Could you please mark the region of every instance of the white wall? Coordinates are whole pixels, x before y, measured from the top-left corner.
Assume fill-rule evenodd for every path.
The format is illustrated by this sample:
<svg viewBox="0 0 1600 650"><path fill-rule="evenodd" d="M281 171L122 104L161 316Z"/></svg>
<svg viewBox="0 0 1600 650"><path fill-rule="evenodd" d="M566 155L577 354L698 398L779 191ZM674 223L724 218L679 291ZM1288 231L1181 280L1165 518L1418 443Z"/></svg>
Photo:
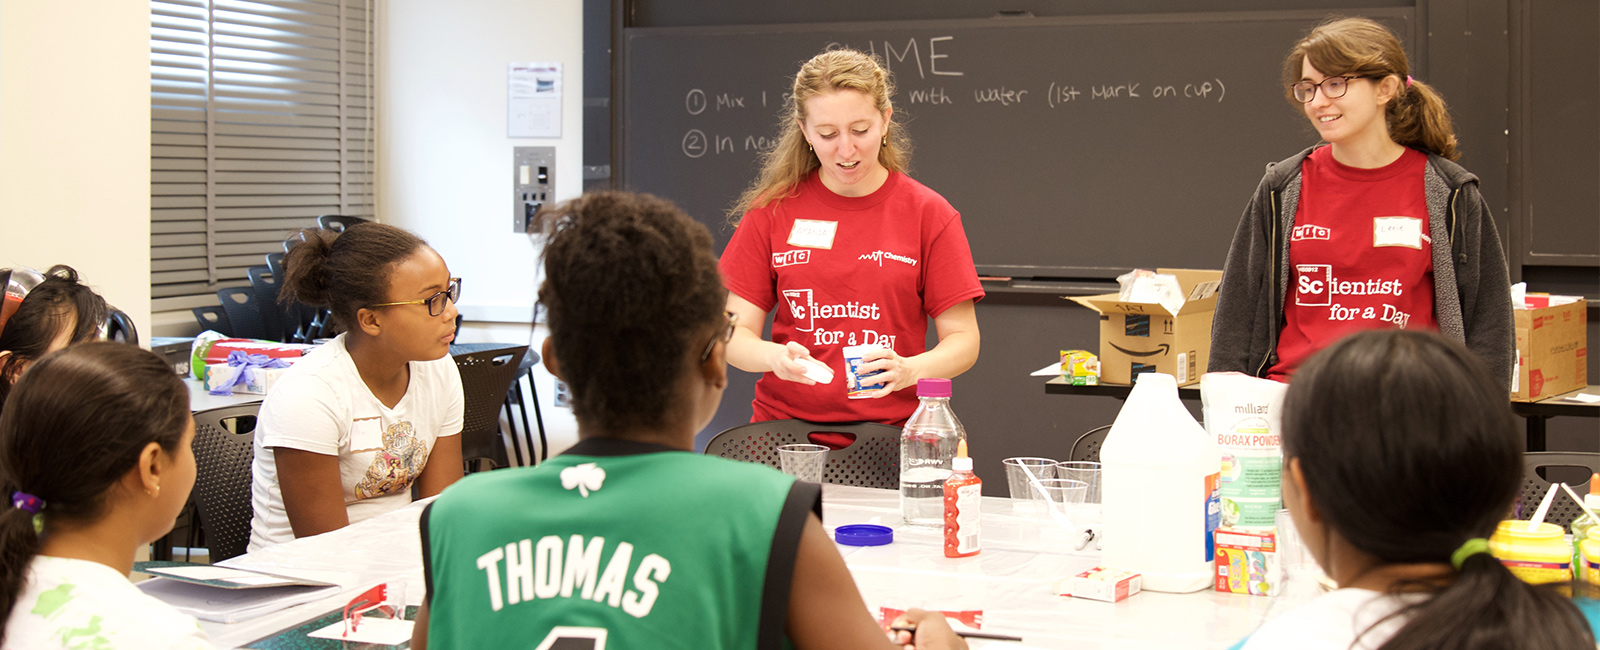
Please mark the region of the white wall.
<svg viewBox="0 0 1600 650"><path fill-rule="evenodd" d="M42 269L57 263L69 264L113 304L131 315L144 338L150 334L150 136L149 3L120 0L45 1L37 0L0 0L0 267L25 266Z"/></svg>
<svg viewBox="0 0 1600 650"><path fill-rule="evenodd" d="M378 117L377 212L382 221L415 231L441 253L455 275L463 278L463 342L529 342L536 351L545 334L533 331L530 322L536 293L537 249L527 236L512 232L512 147L517 146L554 146L556 150L556 199L563 200L581 195L582 0L392 0L378 5ZM511 62L555 61L563 64L562 138L514 139L507 137L507 67ZM554 379L540 369L537 381L554 454L577 439L569 410L553 408Z"/></svg>

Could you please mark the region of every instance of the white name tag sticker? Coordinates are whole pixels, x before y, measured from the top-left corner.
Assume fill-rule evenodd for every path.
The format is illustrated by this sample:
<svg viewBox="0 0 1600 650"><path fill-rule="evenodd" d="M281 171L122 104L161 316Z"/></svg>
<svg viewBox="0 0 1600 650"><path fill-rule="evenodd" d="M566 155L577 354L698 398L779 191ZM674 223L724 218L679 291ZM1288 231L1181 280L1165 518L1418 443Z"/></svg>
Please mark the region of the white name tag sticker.
<svg viewBox="0 0 1600 650"><path fill-rule="evenodd" d="M350 449L352 453L377 450L383 448L382 425L380 417L352 420L350 435Z"/></svg>
<svg viewBox="0 0 1600 650"><path fill-rule="evenodd" d="M794 222L787 243L792 246L821 249L831 249L833 244L837 227L837 221L823 221L798 219Z"/></svg>
<svg viewBox="0 0 1600 650"><path fill-rule="evenodd" d="M1422 222L1420 218L1406 217L1375 217L1373 221L1373 247L1406 247L1420 250L1425 237L1422 231Z"/></svg>

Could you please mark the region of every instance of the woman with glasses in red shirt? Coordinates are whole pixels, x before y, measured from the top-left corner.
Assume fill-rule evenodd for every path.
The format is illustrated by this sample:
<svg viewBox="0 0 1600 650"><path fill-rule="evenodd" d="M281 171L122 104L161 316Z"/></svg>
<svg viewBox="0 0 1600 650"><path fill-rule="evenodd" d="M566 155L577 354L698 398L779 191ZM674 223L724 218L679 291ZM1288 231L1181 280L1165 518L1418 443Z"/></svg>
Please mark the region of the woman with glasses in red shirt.
<svg viewBox="0 0 1600 650"><path fill-rule="evenodd" d="M1378 328L1434 330L1474 351L1501 383L1509 387L1514 351L1508 272L1491 211L1479 190L1478 178L1457 164L1457 142L1444 101L1430 86L1412 77L1400 40L1379 23L1360 18L1329 21L1317 27L1292 48L1282 71L1287 94L1324 142L1269 167L1239 225L1228 256L1213 325L1210 371L1238 371L1285 382L1309 356L1350 332Z"/></svg>

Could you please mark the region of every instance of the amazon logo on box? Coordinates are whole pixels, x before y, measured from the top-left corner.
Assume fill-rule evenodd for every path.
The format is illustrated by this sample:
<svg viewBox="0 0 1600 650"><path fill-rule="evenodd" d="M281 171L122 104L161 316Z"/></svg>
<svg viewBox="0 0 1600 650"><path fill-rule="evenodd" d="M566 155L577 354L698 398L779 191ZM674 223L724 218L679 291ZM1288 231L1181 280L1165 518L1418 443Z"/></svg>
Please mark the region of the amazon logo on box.
<svg viewBox="0 0 1600 650"><path fill-rule="evenodd" d="M1211 326L1221 271L1206 270L1158 269L1157 273L1176 275L1186 299L1177 309L1155 303L1124 302L1116 293L1070 299L1101 314L1100 338L1101 384L1131 384L1135 375L1144 372L1158 372L1175 376L1180 386L1197 382L1205 370L1209 354Z"/></svg>

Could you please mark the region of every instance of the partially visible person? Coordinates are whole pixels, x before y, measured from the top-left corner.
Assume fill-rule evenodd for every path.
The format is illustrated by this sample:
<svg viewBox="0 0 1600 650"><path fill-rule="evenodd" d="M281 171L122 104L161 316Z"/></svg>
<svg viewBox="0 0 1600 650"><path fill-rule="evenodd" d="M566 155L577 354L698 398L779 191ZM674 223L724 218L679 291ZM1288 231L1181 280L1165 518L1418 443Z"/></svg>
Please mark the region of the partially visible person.
<svg viewBox="0 0 1600 650"><path fill-rule="evenodd" d="M1489 554L1487 540L1510 509L1524 479L1520 439L1501 385L1476 355L1434 333L1381 330L1356 333L1318 353L1299 370L1285 399L1282 436L1285 463L1282 478L1283 500L1312 556L1340 588L1270 620L1242 643L1243 649L1382 650L1568 650L1597 647L1593 631L1573 602L1550 585L1529 585Z"/></svg>
<svg viewBox="0 0 1600 650"><path fill-rule="evenodd" d="M542 348L544 364L570 386L580 442L562 455L531 468L501 470L467 477L426 509L420 523L427 593L411 647L484 648L579 646L579 639L604 639L607 648L774 649L891 648L895 646L871 618L842 558L820 523L820 485L801 482L766 466L693 453L694 435L712 419L727 384L726 349L737 319L723 310L726 298L707 230L664 199L625 193L593 193L541 213L546 280L538 293L552 332ZM913 611L901 622L916 625L917 648L965 648L939 613ZM896 631L896 642L909 644L912 636Z"/></svg>
<svg viewBox="0 0 1600 650"><path fill-rule="evenodd" d="M0 409L4 404L11 387L33 362L47 354L73 344L98 339L101 325L108 319L109 311L106 300L81 282L75 269L65 265L55 265L45 272L42 281L31 287L10 316L0 323Z"/></svg>
<svg viewBox="0 0 1600 650"><path fill-rule="evenodd" d="M940 195L907 176L912 146L902 123L895 121L890 76L877 58L858 51L841 49L822 52L803 65L795 77L776 146L762 156L762 172L731 212L742 216L720 263L729 291L727 308L741 320L729 349L729 362L743 371L765 373L756 384L753 421L793 418L821 422L872 421L901 425L919 403L913 388L920 378L954 378L973 366L979 355L980 337L974 304L984 296L958 212ZM872 379L887 385L864 399L849 399L844 349L858 344L883 346L863 354L860 373L883 372ZM831 369L837 379L822 385L807 377L802 360L815 360ZM770 342L760 338L767 314L775 312ZM938 342L931 350L926 345L928 320L932 318Z"/></svg>
<svg viewBox="0 0 1600 650"><path fill-rule="evenodd" d="M1241 372L1287 382L1303 362L1320 349L1352 331L1379 328L1437 331L1473 350L1509 392L1514 357L1513 322L1508 271L1491 210L1480 193L1478 178L1457 164L1457 140L1446 105L1433 87L1413 77L1400 41L1381 24L1362 18L1326 21L1293 46L1282 67L1286 94L1324 141L1268 168L1240 221L1226 261L1213 324L1208 370Z"/></svg>
<svg viewBox="0 0 1600 650"><path fill-rule="evenodd" d="M195 482L196 468L191 448L194 432L187 388L161 357L131 345L95 341L45 356L16 384L0 423L0 492L6 500L0 518L0 648L7 650L114 648L119 650L211 648L197 621L137 589L128 579L137 550L169 533Z"/></svg>
<svg viewBox="0 0 1600 650"><path fill-rule="evenodd" d="M439 254L410 232L380 223L362 223L338 233L310 229L287 254L280 297L329 309L343 333L305 356L286 371L262 404L254 444L250 550L340 528L409 504L414 490L419 497L433 497L463 475L459 432L463 426L464 395L459 373L448 349L454 335L460 286Z"/></svg>

